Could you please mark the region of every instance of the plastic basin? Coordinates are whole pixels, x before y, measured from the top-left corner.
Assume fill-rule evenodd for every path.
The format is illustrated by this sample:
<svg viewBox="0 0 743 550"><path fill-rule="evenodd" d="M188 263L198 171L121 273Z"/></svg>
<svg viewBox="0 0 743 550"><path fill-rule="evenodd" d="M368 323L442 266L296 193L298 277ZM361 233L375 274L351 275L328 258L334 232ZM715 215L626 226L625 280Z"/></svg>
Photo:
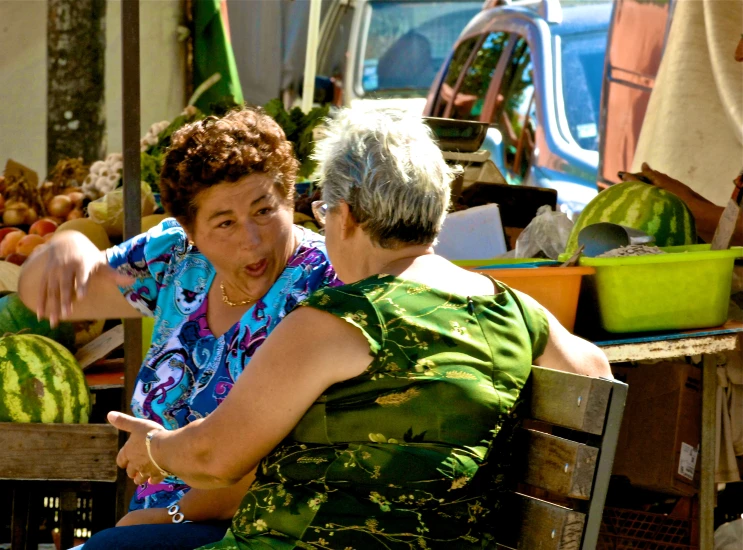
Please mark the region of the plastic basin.
<svg viewBox="0 0 743 550"><path fill-rule="evenodd" d="M520 291L530 296L552 313L563 326L572 332L574 328L582 278L595 272L594 268L586 267L572 267L480 268L463 266L470 270L488 275L512 288Z"/></svg>
<svg viewBox="0 0 743 550"><path fill-rule="evenodd" d="M733 268L735 259L743 255L743 247L714 251L710 250L710 245L691 245L662 248L668 254L611 258L595 258L581 257L579 265L593 267L596 271L591 283L594 298L598 306L600 321L606 332L623 333L704 328L722 325L727 319Z"/></svg>
<svg viewBox="0 0 743 550"><path fill-rule="evenodd" d="M490 269L502 269L525 268L537 267L554 266L560 265L561 262L555 260L535 258L536 259L512 258L493 258L491 259L469 260L452 260L453 263L461 267L467 268Z"/></svg>

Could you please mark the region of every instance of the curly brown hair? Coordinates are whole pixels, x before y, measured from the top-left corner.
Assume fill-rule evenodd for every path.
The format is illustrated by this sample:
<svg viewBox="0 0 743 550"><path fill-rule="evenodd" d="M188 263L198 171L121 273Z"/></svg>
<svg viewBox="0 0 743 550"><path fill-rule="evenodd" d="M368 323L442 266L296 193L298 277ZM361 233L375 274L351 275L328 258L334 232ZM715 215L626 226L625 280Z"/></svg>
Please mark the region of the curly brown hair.
<svg viewBox="0 0 743 550"><path fill-rule="evenodd" d="M264 173L273 177L282 197L289 202L293 201L295 183L299 165L291 143L280 126L260 108L246 107L226 113L223 117L210 116L185 126L174 133L162 167L160 182L162 202L167 211L187 226L192 227L195 220L197 208L195 198L201 191L224 182L235 182L252 173Z"/></svg>

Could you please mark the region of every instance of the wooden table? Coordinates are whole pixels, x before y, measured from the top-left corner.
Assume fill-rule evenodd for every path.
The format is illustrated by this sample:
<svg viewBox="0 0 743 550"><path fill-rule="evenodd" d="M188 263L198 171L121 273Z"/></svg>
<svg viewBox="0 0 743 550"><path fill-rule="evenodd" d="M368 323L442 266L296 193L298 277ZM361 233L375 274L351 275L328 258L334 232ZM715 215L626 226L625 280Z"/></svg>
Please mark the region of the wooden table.
<svg viewBox="0 0 743 550"><path fill-rule="evenodd" d="M710 329L646 335L610 337L593 342L602 349L611 363L668 359L685 356L703 355L702 392L701 452L701 478L699 499L700 505L700 548L705 550L714 548L715 469L715 449L717 366L714 354L737 349L738 335L743 333L743 323L729 321L724 326Z"/></svg>

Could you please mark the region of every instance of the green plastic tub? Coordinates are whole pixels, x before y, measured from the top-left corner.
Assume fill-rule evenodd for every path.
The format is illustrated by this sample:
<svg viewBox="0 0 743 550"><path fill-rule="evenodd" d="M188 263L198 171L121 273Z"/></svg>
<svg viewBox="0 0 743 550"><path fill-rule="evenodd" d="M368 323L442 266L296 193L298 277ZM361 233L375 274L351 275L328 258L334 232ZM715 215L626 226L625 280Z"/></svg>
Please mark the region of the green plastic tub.
<svg viewBox="0 0 743 550"><path fill-rule="evenodd" d="M611 258L581 258L578 264L595 268L596 273L589 279L597 302L602 326L607 332L618 333L691 329L712 327L724 324L727 318L734 260L743 255L743 247L714 251L710 250L710 245L692 245L662 248L668 254Z"/></svg>

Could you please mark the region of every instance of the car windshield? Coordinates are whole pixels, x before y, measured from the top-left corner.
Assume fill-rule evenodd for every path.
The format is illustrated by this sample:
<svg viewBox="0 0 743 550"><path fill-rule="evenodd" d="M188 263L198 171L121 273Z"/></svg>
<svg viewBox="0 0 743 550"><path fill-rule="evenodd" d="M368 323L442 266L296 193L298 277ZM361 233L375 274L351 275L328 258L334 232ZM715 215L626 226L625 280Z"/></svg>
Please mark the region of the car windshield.
<svg viewBox="0 0 743 550"><path fill-rule="evenodd" d="M600 107L600 100L607 32L591 32L593 33L574 34L561 36L562 85L566 117L571 134L577 143L584 149L598 151L598 127Z"/></svg>
<svg viewBox="0 0 743 550"><path fill-rule="evenodd" d="M358 39L366 46L359 58L358 73L360 77L360 86L365 95L380 97L421 97L425 96L439 68L447 56L456 39L472 17L480 11L482 0L470 1L425 1L407 2L402 0L398 2L382 1L372 1L367 4L365 16L368 32Z"/></svg>

